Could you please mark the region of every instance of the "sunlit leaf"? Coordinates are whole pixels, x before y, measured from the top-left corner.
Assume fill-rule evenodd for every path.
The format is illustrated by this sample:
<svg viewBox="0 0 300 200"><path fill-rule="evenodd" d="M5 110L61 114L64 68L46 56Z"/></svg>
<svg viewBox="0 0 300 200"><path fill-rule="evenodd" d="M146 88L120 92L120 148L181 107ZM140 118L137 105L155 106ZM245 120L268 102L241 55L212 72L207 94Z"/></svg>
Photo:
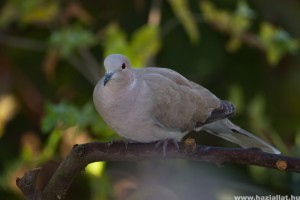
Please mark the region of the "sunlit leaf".
<svg viewBox="0 0 300 200"><path fill-rule="evenodd" d="M203 1L200 3L200 7L202 11L203 16L206 21L213 21L215 17L216 13L214 5L209 1Z"/></svg>
<svg viewBox="0 0 300 200"><path fill-rule="evenodd" d="M117 24L113 23L110 23L106 28L103 41L104 49L104 56L106 56L110 54L118 53L127 55L128 43L126 38L126 34L121 30Z"/></svg>
<svg viewBox="0 0 300 200"><path fill-rule="evenodd" d="M251 25L251 21L248 19L238 15L234 15L236 16L233 16L231 21L230 24L230 30L232 35L239 36L245 32L249 29Z"/></svg>
<svg viewBox="0 0 300 200"><path fill-rule="evenodd" d="M58 2L54 1L42 0L29 0L25 1L19 0L9 0L4 6L2 10L1 9L0 20L0 26L4 27L9 25L13 22L17 22L17 24L23 25L35 23L47 23L52 21L57 15L59 10L58 6Z"/></svg>
<svg viewBox="0 0 300 200"><path fill-rule="evenodd" d="M160 43L158 33L158 27L154 26L145 25L134 32L129 48L130 54L128 55L131 61L133 66L138 67L143 67L147 64L146 63L152 56L156 54L160 47Z"/></svg>
<svg viewBox="0 0 300 200"><path fill-rule="evenodd" d="M100 177L98 176L101 176L105 166L105 162L95 162L93 163L92 163L88 165L87 166L85 169L86 172L92 175Z"/></svg>
<svg viewBox="0 0 300 200"><path fill-rule="evenodd" d="M236 12L232 12L221 9L217 9L211 2L207 1L203 1L200 5L202 10L205 21L212 24L219 30L224 32L230 35L230 39L225 48L230 52L234 52L239 49L242 44L242 35L250 28L251 24L251 20L254 16L254 12L250 8L245 1L238 1L237 7L235 11Z"/></svg>
<svg viewBox="0 0 300 200"><path fill-rule="evenodd" d="M260 38L265 47L268 61L272 66L276 66L281 59L285 54L289 53L293 54L297 52L299 48L299 40L291 38L289 34L285 31L282 29L276 27L269 23L266 22L261 24L261 27L259 35Z"/></svg>
<svg viewBox="0 0 300 200"><path fill-rule="evenodd" d="M168 0L175 14L176 15L183 26L185 30L189 36L191 42L193 43L197 43L199 40L199 33L196 21L192 13L188 7L188 1L186 0Z"/></svg>
<svg viewBox="0 0 300 200"><path fill-rule="evenodd" d="M229 12L228 11L215 8L215 6L209 1L204 1L200 3L200 7L202 11L204 20L209 23L213 24L215 26L221 31L228 32L230 29L230 25L232 18L232 14Z"/></svg>
<svg viewBox="0 0 300 200"><path fill-rule="evenodd" d="M59 10L57 2L53 1L55 2L51 2L43 3L29 10L22 15L20 20L26 23L30 23L43 22L43 23L52 21L57 15Z"/></svg>
<svg viewBox="0 0 300 200"><path fill-rule="evenodd" d="M158 27L154 26L148 25L143 26L136 30L130 40L128 40L125 34L115 23L108 25L103 42L104 48L104 55L106 56L110 54L120 53L126 55L130 59L131 63L134 67L144 67L152 56L154 56L158 51L160 47L160 42L159 38Z"/></svg>
<svg viewBox="0 0 300 200"><path fill-rule="evenodd" d="M17 102L14 96L9 94L3 95L5 94L1 95L0 96L0 139L2 135L7 122L14 116L17 110Z"/></svg>

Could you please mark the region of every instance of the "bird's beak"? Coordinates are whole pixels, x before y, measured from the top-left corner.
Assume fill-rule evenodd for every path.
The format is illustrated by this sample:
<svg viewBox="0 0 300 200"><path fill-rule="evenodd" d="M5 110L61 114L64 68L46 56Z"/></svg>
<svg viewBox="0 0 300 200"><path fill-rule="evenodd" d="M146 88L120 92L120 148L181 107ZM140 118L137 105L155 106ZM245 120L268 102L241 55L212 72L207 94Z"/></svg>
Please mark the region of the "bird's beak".
<svg viewBox="0 0 300 200"><path fill-rule="evenodd" d="M105 73L104 83L104 87L105 86L114 74L115 73L111 72L109 73Z"/></svg>

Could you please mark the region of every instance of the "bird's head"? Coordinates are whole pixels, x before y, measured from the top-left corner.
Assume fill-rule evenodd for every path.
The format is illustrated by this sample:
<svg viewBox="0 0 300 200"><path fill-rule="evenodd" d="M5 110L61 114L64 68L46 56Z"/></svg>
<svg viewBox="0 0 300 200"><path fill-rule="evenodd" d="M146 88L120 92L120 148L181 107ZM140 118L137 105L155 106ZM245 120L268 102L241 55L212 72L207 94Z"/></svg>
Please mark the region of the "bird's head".
<svg viewBox="0 0 300 200"><path fill-rule="evenodd" d="M104 61L104 66L106 71L104 81L104 87L112 78L113 77L120 77L127 72L128 72L129 69L131 69L131 65L129 59L126 57L120 54L112 54L108 56L107 56Z"/></svg>

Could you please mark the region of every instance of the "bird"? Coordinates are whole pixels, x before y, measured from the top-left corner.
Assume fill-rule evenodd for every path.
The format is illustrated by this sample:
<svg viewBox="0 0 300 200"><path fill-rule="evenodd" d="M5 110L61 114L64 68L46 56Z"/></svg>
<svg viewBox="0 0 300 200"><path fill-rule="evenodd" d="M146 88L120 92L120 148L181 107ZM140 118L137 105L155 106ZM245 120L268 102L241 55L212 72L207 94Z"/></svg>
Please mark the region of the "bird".
<svg viewBox="0 0 300 200"><path fill-rule="evenodd" d="M187 79L176 71L166 68L155 67L133 68L128 58L121 54L110 54L104 60L105 75L99 81L94 88L93 97L93 102L96 109L106 123L119 135L126 140L131 141L144 143L157 142L158 146L163 144L163 152L165 156L167 146L170 141L179 149L177 142L180 142L185 135L192 131L198 132L202 130L234 143L244 148L250 148L259 149L264 152L276 154L280 154L280 151L261 139L231 122L228 118L235 114L235 106L229 101L220 99L207 89L200 85Z"/></svg>

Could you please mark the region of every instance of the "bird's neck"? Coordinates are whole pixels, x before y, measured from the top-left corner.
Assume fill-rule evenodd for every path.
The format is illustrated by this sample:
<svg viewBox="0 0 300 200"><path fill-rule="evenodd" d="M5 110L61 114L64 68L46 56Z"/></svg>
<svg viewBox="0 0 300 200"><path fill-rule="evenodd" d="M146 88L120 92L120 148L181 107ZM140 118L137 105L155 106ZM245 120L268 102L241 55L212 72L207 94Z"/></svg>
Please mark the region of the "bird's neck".
<svg viewBox="0 0 300 200"><path fill-rule="evenodd" d="M133 73L129 72L121 74L118 74L120 73L115 74L109 82L110 91L111 90L117 91L124 90L128 90L135 81L135 77L134 77Z"/></svg>

